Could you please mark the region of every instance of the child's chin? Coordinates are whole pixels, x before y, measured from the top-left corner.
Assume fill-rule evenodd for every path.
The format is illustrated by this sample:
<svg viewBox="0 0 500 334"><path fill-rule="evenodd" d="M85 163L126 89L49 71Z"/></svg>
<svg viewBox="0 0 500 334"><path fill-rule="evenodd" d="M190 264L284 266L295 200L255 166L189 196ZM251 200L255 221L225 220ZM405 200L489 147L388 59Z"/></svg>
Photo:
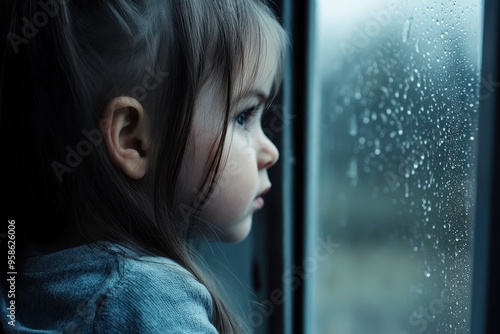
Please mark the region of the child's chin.
<svg viewBox="0 0 500 334"><path fill-rule="evenodd" d="M251 230L252 224L252 215L250 215L242 221L236 224L227 230L224 234L220 236L220 240L224 242L233 243L237 243L241 242L247 238Z"/></svg>

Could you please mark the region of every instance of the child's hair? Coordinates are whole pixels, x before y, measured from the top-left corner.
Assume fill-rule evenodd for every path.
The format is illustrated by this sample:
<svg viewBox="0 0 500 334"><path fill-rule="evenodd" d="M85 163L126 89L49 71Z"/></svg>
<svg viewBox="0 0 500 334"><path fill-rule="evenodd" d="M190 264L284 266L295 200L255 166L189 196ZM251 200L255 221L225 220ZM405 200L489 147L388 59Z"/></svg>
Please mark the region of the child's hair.
<svg viewBox="0 0 500 334"><path fill-rule="evenodd" d="M187 205L195 214L203 207L218 179L232 96L237 79L245 70L256 75L265 45L276 45L279 55L279 67L274 88L275 92L281 77L281 64L286 43L286 35L267 5L258 0L93 0L48 1L11 1L12 19L9 27L1 87L1 130L3 151L10 164L2 179L12 201L23 205L25 212L35 212L39 220L25 223L25 236L36 241L50 243L77 236L85 243L101 240L117 242L149 254L169 257L184 266L209 289L215 303L214 324L221 333L237 332L239 327L220 297L198 270L187 242L192 214L181 221L174 219L176 185L193 118L194 103L201 86L209 80L215 80L220 97L225 101L224 121L221 125L215 156L207 167L202 190L195 200ZM153 163L146 178L138 180L129 179L110 160L99 129L101 113L109 100L120 95L130 95L142 104L150 120L148 124L153 146ZM254 56L258 61L247 61ZM28 215L19 221L28 221Z"/></svg>

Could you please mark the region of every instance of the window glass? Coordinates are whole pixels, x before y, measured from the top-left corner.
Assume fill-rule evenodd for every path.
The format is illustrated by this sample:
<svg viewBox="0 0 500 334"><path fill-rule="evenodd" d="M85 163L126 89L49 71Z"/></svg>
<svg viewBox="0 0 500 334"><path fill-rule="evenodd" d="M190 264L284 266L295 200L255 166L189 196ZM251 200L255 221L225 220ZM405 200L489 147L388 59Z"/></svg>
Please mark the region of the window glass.
<svg viewBox="0 0 500 334"><path fill-rule="evenodd" d="M476 163L479 101L489 96L479 94L480 84L489 85L489 78L480 78L483 7L481 0L434 1L414 0L317 0L313 10L316 16L311 62L313 87L308 138L317 144L310 154L309 192L319 194L308 203L309 216L306 260L314 260L317 265L308 265L307 308L306 325L309 333L390 334L437 333L468 333L470 324L472 252L476 182Z"/></svg>

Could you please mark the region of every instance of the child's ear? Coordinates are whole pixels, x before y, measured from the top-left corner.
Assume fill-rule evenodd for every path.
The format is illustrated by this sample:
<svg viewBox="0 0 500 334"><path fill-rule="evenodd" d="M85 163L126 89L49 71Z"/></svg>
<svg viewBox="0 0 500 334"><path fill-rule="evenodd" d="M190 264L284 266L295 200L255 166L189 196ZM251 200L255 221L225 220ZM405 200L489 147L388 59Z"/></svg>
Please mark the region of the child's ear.
<svg viewBox="0 0 500 334"><path fill-rule="evenodd" d="M112 160L119 169L132 179L141 179L147 173L150 156L149 135L147 132L147 127L145 115L142 105L136 99L126 96L121 96L112 99L105 108L102 115L100 123L100 128L102 132L105 145Z"/></svg>

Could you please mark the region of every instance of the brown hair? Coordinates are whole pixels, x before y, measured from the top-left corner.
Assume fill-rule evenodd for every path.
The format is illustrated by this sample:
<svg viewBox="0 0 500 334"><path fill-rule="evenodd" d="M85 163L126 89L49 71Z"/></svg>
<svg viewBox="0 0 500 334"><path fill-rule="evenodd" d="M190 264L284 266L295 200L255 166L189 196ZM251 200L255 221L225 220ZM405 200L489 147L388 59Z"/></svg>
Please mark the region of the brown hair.
<svg viewBox="0 0 500 334"><path fill-rule="evenodd" d="M76 234L87 243L99 240L117 242L147 254L168 257L181 264L209 289L214 301L214 325L222 333L244 332L215 290L197 267L188 243L190 219L179 221L174 218L176 186L193 118L194 102L200 89L208 78L215 79L226 106L218 138L225 138L234 83L243 70L257 71L258 62L253 69L245 69L249 55L262 56L261 50L269 41L277 46L281 66L286 38L284 32L268 7L260 0L188 0L165 1L139 0L85 1L73 0L69 2L56 1L57 15L46 14L48 19L27 42L8 36L8 51L2 74L2 146L9 139L8 152L12 153L14 166L3 180L14 201L21 202L46 219L50 218L49 223L25 225L26 234L31 239L50 242ZM109 100L119 95L131 95L141 102L151 120L149 125L154 151L154 165L149 175L140 181L127 178L110 162L104 145L99 145L99 115ZM219 140L214 159L208 165L201 192L189 206L198 212L208 199L217 181L225 140ZM33 18L38 9L35 1L13 1L10 32L26 32L22 18ZM144 84L146 75L157 79L157 86ZM85 150L81 144L83 140L93 144ZM12 97L20 95L29 97L18 101ZM281 70L277 70L276 87L280 80ZM83 156L77 153L89 151L93 153Z"/></svg>

